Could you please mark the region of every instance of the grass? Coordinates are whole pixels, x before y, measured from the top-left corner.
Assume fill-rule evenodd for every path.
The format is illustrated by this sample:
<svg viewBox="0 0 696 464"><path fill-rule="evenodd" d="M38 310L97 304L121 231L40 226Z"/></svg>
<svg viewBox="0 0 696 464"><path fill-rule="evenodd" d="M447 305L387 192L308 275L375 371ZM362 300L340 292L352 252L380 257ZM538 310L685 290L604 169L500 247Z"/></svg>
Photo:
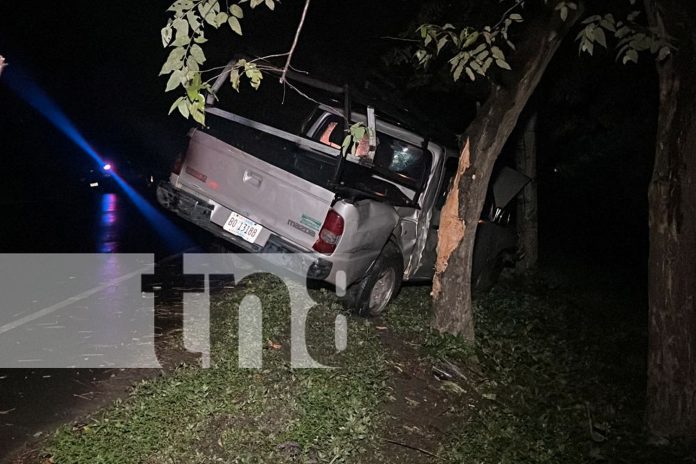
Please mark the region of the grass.
<svg viewBox="0 0 696 464"><path fill-rule="evenodd" d="M475 303L477 341L474 347L465 346L459 339L432 334L427 329L427 319L406 312L406 307L391 312L390 323L405 334L422 340L424 354L435 366L449 360L466 369L466 376L453 380L462 386L449 413L453 422L447 435L442 437L438 453L444 461L473 463L696 462L695 449L679 443L663 446L648 446L642 427L644 405L646 333L641 324L641 307L633 305L633 299L611 285L611 292L594 291L601 285L586 286L587 282L559 282L551 276L542 279L505 281ZM401 304L428 300L422 289L406 289Z"/></svg>
<svg viewBox="0 0 696 464"><path fill-rule="evenodd" d="M276 347L265 350L263 370L238 370L236 351L236 307L245 293L239 289L226 293L213 304L213 369L204 370L186 365L167 375L138 384L128 397L78 426L64 426L45 445L55 463L302 462L400 462L502 463L661 462L696 462L694 450L678 443L660 447L647 445L641 426L644 406L646 336L641 312L630 297L610 285L568 280L551 275L544 278L505 281L476 302L477 342L471 347L457 338L436 335L428 329L430 304L428 287L405 287L384 322L350 318L348 351L336 354L333 345L333 323L340 308L331 294L319 292L314 297L320 303L309 324L310 353L321 362L341 368L329 370L293 370L288 367L288 331L287 296L271 278L256 279L244 288L260 296L264 307L264 339ZM391 387L396 371L389 366L401 366L399 371L416 362L431 384L426 388L446 399L448 427L436 437L438 460L406 448L397 458L386 449L382 438L408 419L408 407L388 421L382 411L397 393ZM377 334L376 325L384 325L405 345L418 347L416 356L385 349ZM443 383L429 377L432 365L459 373Z"/></svg>
<svg viewBox="0 0 696 464"><path fill-rule="evenodd" d="M314 357L327 364L341 367L333 370L292 370L288 361L289 320L287 291L271 278L261 278L248 283L242 291L235 290L221 295L211 307L213 367L209 370L185 365L166 375L139 383L125 400L116 403L79 426L65 425L46 443L45 452L57 463L75 463L284 462L360 462L366 450L376 448L379 421L376 413L385 388L382 352L371 324L366 320L350 319L351 342L345 352L337 353L333 347L333 322L336 315L335 301L325 292L315 295L320 304L313 313L308 330L309 348ZM264 310L264 340L268 340L269 348L264 351L264 367L260 370L238 369L237 364L236 309L243 296L250 292L260 297Z"/></svg>

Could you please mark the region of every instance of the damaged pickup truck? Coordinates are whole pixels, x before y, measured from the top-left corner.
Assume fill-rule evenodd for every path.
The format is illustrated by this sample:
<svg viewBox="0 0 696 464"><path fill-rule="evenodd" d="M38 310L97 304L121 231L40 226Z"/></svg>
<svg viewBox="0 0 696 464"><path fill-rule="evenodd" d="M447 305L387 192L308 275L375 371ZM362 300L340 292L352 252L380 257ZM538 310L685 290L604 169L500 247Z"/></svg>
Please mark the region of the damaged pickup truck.
<svg viewBox="0 0 696 464"><path fill-rule="evenodd" d="M205 127L191 130L187 151L178 160L168 181L160 184L156 193L161 206L245 251L265 253L305 253L312 257L308 278L346 287L345 305L364 316L379 316L399 290L402 282L433 279L440 211L457 167L459 151L438 140L433 132L406 111L357 93L353 88L333 86L295 73L291 85L312 96L303 112L285 105L259 105L259 95L247 105L276 119L273 125L238 115L222 107L228 77L224 73L216 82L207 102ZM477 288L492 286L503 262L516 254L516 234L507 225L511 214L504 209L529 179L509 169L504 169L490 196L486 217L479 223L472 279ZM354 151L341 152L347 126L361 121L370 129ZM261 88L275 85L268 81Z"/></svg>

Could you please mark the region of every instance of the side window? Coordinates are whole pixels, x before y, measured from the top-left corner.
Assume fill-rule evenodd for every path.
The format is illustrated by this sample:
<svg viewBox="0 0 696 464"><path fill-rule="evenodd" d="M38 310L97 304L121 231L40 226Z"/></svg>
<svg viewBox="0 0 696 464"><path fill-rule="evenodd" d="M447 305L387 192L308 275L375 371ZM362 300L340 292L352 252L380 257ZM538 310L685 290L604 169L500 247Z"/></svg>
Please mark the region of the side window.
<svg viewBox="0 0 696 464"><path fill-rule="evenodd" d="M441 211L444 206L448 194L452 185L458 166L458 158L447 158L445 161L443 176L441 185L437 195L430 224L431 228L438 229L440 224Z"/></svg>
<svg viewBox="0 0 696 464"><path fill-rule="evenodd" d="M324 119L324 120L319 127L314 137L314 139L325 145L329 146L333 148L340 149L344 138L344 123L343 118L334 115L330 115Z"/></svg>
<svg viewBox="0 0 696 464"><path fill-rule="evenodd" d="M380 133L378 136L378 143L375 158L375 165L382 169L398 174L403 181L413 187L418 187L424 173L428 169L430 156L419 147L394 138L385 134Z"/></svg>
<svg viewBox="0 0 696 464"><path fill-rule="evenodd" d="M435 205L436 210L441 210L444 206L448 194L458 167L459 162L458 158L450 157L445 160L445 164L442 182Z"/></svg>
<svg viewBox="0 0 696 464"><path fill-rule="evenodd" d="M430 167L431 154L420 147L395 138L382 132L378 132L376 150L372 169L378 174L392 181L412 189L419 188L422 177ZM344 137L344 122L342 117L332 114L324 118L314 135L313 139L323 144L337 149L341 148ZM358 146L356 150L356 157L359 158L367 153L369 147L367 136Z"/></svg>

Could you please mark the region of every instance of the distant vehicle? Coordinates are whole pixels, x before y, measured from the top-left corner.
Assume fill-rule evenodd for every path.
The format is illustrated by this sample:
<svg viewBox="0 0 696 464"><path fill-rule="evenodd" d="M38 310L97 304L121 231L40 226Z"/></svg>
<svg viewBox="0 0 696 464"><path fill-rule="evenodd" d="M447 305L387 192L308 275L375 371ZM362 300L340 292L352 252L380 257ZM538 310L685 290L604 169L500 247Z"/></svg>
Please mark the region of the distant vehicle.
<svg viewBox="0 0 696 464"><path fill-rule="evenodd" d="M105 162L99 166L94 164L93 164L83 172L80 178L80 181L84 186L94 190L103 191L114 191L117 187L116 183L113 177L116 167L112 162Z"/></svg>
<svg viewBox="0 0 696 464"><path fill-rule="evenodd" d="M407 113L349 90L295 75L294 85L302 84L329 94L323 102L319 99L308 114L294 116L302 119L301 130L294 133L235 114L217 105L217 97L209 96L206 115L208 127L191 130L188 149L177 162L168 182L162 182L157 189L158 202L164 207L224 240L250 252L299 252L312 254L312 263L308 277L336 284L338 271L344 272L347 286L346 305L361 315L379 316L399 290L402 282L433 279L440 212L457 167L459 151L430 136L432 131ZM480 288L492 286L505 260L514 258L517 243L516 234L508 225L510 214L505 208L529 179L507 168L502 179L506 185L493 190L486 216L479 224L474 262L473 282ZM372 129L373 137L366 136L354 153L341 154L345 126L357 121L363 122ZM215 95L228 77L223 74L213 87ZM343 106L335 96L343 96Z"/></svg>

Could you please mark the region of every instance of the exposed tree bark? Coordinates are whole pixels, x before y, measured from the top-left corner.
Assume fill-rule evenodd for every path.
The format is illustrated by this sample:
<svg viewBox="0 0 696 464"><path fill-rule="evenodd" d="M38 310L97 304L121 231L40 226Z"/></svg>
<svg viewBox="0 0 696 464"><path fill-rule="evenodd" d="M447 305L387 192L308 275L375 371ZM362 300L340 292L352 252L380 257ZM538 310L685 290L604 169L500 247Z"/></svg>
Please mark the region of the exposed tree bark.
<svg viewBox="0 0 696 464"><path fill-rule="evenodd" d="M515 71L506 85L494 84L488 98L466 132L466 144L460 156L459 170L442 212L438 241L438 256L433 284L434 312L432 327L439 332L460 335L470 341L474 340L474 320L471 299L471 272L473 251L476 229L486 195L493 165L514 128L522 111L563 39L582 12L577 11L564 22L558 17L558 13L539 19L529 24L525 33L525 38L511 58L512 67Z"/></svg>
<svg viewBox="0 0 696 464"><path fill-rule="evenodd" d="M516 166L518 171L532 179L525 187L517 199L517 230L519 237L520 258L516 264L516 272L525 273L536 268L538 260L538 208L536 175L537 156L536 133L537 112L533 112L527 119L516 150Z"/></svg>
<svg viewBox="0 0 696 464"><path fill-rule="evenodd" d="M646 424L651 436L660 438L677 437L696 439L696 89L692 81L696 73L696 39L691 30L696 21L696 8L693 3L676 0L648 0L645 5L653 25L675 38L678 49L665 62L658 64L660 99L656 153L653 174L649 190L650 236L649 275L649 343Z"/></svg>

